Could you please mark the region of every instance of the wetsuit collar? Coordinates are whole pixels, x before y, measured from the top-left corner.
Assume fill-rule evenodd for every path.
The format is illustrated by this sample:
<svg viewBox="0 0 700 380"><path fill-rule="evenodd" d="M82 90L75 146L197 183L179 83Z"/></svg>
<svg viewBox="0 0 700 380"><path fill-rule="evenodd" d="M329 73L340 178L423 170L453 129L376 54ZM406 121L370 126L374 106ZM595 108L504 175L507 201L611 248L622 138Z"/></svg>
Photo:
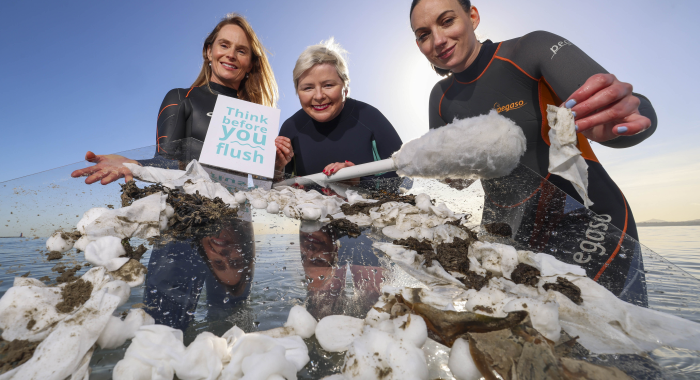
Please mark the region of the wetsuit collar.
<svg viewBox="0 0 700 380"><path fill-rule="evenodd" d="M465 70L458 73L454 73L454 76L457 81L464 83L473 81L477 79L488 66L489 63L492 59L499 45L494 43L490 40L484 41L475 61Z"/></svg>
<svg viewBox="0 0 700 380"><path fill-rule="evenodd" d="M347 97L344 104L343 108L339 114L333 119L326 122L319 122L315 120L309 116L309 117L317 127L319 127L323 130L325 130L329 132L333 130L341 121L345 119L344 115L351 113L353 108L355 104L355 100L351 98Z"/></svg>
<svg viewBox="0 0 700 380"><path fill-rule="evenodd" d="M215 83L211 82L209 82L209 87L212 91L217 93L223 95L235 98L237 98L237 91L238 90Z"/></svg>

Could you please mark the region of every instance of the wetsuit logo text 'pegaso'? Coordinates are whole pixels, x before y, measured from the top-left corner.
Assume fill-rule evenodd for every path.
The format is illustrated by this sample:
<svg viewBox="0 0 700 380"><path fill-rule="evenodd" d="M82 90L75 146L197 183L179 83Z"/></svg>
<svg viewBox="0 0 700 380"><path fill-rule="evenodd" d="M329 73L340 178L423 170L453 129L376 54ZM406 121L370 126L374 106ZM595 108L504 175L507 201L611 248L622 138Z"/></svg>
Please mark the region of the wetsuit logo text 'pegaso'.
<svg viewBox="0 0 700 380"><path fill-rule="evenodd" d="M565 46L569 45L573 46L573 44L567 40L563 40L552 46L550 49L553 53L552 57L549 59L553 59L556 54L557 54L558 50Z"/></svg>
<svg viewBox="0 0 700 380"><path fill-rule="evenodd" d="M518 109L522 107L527 104L523 100L511 103L504 106L502 106L498 103L494 103L494 108L498 113L507 112L511 110Z"/></svg>

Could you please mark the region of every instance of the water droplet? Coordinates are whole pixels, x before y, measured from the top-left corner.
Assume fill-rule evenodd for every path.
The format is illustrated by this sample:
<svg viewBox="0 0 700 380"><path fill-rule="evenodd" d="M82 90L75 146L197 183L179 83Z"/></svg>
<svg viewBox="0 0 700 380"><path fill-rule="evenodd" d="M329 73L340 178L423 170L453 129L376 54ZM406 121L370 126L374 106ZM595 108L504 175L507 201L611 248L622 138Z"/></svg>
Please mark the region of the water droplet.
<svg viewBox="0 0 700 380"><path fill-rule="evenodd" d="M266 287L262 290L267 291L269 290L269 287Z"/></svg>
<svg viewBox="0 0 700 380"><path fill-rule="evenodd" d="M281 269L284 270L286 271L286 266L285 266Z"/></svg>
<svg viewBox="0 0 700 380"><path fill-rule="evenodd" d="M318 278L319 280L323 280L324 278L323 274L322 276L321 274Z"/></svg>
<svg viewBox="0 0 700 380"><path fill-rule="evenodd" d="M623 253L620 253L619 256L624 259L625 257L626 259L627 255Z"/></svg>
<svg viewBox="0 0 700 380"><path fill-rule="evenodd" d="M186 313L191 316L195 314L195 311L191 310L188 310Z"/></svg>
<svg viewBox="0 0 700 380"><path fill-rule="evenodd" d="M162 314L164 315L169 315L170 313L171 312L167 311Z"/></svg>
<svg viewBox="0 0 700 380"><path fill-rule="evenodd" d="M192 281L196 280L197 278L197 276L193 276L195 277L192 277Z"/></svg>
<svg viewBox="0 0 700 380"><path fill-rule="evenodd" d="M158 290L154 289L149 292L153 294L157 293L157 291Z"/></svg>
<svg viewBox="0 0 700 380"><path fill-rule="evenodd" d="M257 328L260 324L260 322L258 321L254 321L254 326Z"/></svg>
<svg viewBox="0 0 700 380"><path fill-rule="evenodd" d="M223 303L228 303L230 301L229 297L225 297L223 300Z"/></svg>

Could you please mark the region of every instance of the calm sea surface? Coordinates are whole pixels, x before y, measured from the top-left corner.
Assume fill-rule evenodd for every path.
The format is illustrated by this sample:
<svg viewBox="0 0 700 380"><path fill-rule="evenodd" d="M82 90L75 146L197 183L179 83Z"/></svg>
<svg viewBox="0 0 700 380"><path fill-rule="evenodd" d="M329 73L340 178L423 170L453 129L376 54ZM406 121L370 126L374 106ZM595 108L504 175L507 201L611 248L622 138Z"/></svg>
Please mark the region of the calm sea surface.
<svg viewBox="0 0 700 380"><path fill-rule="evenodd" d="M700 226L670 226L666 227L643 227L637 228L641 243L697 278L700 279Z"/></svg>

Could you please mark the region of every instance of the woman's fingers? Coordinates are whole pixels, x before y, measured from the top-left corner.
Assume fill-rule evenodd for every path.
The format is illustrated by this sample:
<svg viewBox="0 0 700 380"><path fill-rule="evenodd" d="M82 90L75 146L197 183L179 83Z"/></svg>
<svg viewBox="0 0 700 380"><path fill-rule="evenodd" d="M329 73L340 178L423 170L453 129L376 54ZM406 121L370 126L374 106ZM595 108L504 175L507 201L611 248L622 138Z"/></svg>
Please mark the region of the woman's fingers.
<svg viewBox="0 0 700 380"><path fill-rule="evenodd" d="M601 90L586 100L578 103L572 109L575 113L577 117L584 117L596 113L600 110L610 106L621 100L628 99L636 99L637 105L639 104L639 100L632 95L632 87L629 83L615 82L614 84ZM623 117L627 115L616 115L616 117Z"/></svg>
<svg viewBox="0 0 700 380"><path fill-rule="evenodd" d="M102 181L100 181L102 185L106 185L119 179L120 178L120 174L116 171L109 171L107 175L100 180Z"/></svg>
<svg viewBox="0 0 700 380"><path fill-rule="evenodd" d="M106 177L109 173L109 171L102 169L104 170L99 170L90 175L85 179L85 183L87 184L91 184L101 180L102 179Z"/></svg>
<svg viewBox="0 0 700 380"><path fill-rule="evenodd" d="M582 132L590 128L600 125L612 123L617 124L627 117L634 113L638 112L639 99L630 95L612 103L596 112L586 117L576 119L577 132Z"/></svg>
<svg viewBox="0 0 700 380"><path fill-rule="evenodd" d="M573 93L571 95L564 104L566 107L571 108L583 103L590 98L602 90L612 85L617 80L615 76L611 74L595 74L589 78L582 86ZM583 109L581 109L576 111L581 117L583 114Z"/></svg>

